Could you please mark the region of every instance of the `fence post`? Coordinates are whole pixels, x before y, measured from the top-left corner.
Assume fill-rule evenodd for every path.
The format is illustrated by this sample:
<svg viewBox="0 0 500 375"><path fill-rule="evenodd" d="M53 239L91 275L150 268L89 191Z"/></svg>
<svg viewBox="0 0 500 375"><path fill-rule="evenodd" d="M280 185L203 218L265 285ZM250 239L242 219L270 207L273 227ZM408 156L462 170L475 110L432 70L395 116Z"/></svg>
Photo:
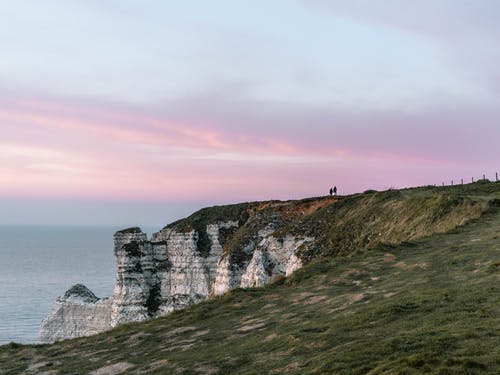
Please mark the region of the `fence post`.
<svg viewBox="0 0 500 375"><path fill-rule="evenodd" d="M461 185L463 185L463 177L461 180Z"/></svg>
<svg viewBox="0 0 500 375"><path fill-rule="evenodd" d="M485 174L483 174L483 180L486 180Z"/></svg>
<svg viewBox="0 0 500 375"><path fill-rule="evenodd" d="M496 182L498 182L498 172L496 172Z"/></svg>
<svg viewBox="0 0 500 375"><path fill-rule="evenodd" d="M454 185L454 181L452 179L451 181L451 185L453 186Z"/></svg>
<svg viewBox="0 0 500 375"><path fill-rule="evenodd" d="M472 183L474 183L474 177L472 177Z"/></svg>

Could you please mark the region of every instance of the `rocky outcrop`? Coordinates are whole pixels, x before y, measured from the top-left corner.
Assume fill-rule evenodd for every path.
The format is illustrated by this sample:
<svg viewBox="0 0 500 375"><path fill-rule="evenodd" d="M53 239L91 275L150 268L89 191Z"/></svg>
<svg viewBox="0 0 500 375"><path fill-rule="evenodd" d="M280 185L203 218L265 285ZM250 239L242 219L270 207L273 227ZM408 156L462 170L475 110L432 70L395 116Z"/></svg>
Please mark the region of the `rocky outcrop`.
<svg viewBox="0 0 500 375"><path fill-rule="evenodd" d="M41 342L50 342L62 339L73 338L95 334L107 329L111 326L111 310L112 298L99 299L87 288L84 285L78 284L71 288L61 297L57 298L49 315L42 321L39 334Z"/></svg>

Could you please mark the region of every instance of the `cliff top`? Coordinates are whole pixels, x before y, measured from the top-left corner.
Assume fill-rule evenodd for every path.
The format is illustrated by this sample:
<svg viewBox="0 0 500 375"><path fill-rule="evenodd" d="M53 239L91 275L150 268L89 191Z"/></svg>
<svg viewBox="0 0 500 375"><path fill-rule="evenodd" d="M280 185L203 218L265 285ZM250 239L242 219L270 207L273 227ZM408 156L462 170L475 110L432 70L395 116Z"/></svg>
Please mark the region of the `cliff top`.
<svg viewBox="0 0 500 375"><path fill-rule="evenodd" d="M267 228L274 230L274 237L281 238L287 235L302 237L306 236L316 238L316 245L306 246L299 251L299 257L306 262L318 257L350 254L354 251L364 251L383 243L399 243L431 235L437 232L446 232L472 219L477 218L489 209L490 201L495 194L500 194L500 184L481 181L473 184L442 187L431 186L397 190L378 191L370 190L364 193L340 197L330 196L309 198L300 200L251 202L222 206L206 207L185 218L168 225L162 230L171 229L181 232L195 231L198 235L198 249L202 255L209 255L211 243L206 231L207 225L220 222L235 221L239 224L238 228L232 228L222 231L221 239L225 256L232 256L231 263L240 264L246 261L248 256L243 249L250 239L255 237L260 230Z"/></svg>

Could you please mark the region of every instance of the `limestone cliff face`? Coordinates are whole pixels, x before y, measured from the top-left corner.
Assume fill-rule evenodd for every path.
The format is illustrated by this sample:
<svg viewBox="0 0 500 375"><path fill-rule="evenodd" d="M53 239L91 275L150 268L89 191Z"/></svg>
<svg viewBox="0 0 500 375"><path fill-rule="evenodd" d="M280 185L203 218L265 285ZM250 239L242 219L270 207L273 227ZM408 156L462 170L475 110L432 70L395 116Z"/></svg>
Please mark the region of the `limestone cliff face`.
<svg viewBox="0 0 500 375"><path fill-rule="evenodd" d="M238 230L238 222L234 221L207 224L205 233L201 234L195 230L183 233L167 228L153 235L151 240L147 241L142 233L138 232L134 234L118 232L115 236L115 252L117 260L117 275L112 307L112 325L134 321L141 321L151 317L160 316L175 310L188 306L237 287L249 287L262 286L272 281L279 275L287 275L302 266L295 254L298 248L313 238L297 238L290 236L280 241L272 236L272 230L259 231L256 237L250 238L240 250L243 259L236 259L229 253L225 253L221 238L225 230ZM204 251L200 247L200 238L203 234L208 237L209 247Z"/></svg>
<svg viewBox="0 0 500 375"><path fill-rule="evenodd" d="M114 326L121 323L135 321L142 321L148 318L148 313L146 304L149 294L151 279L151 275L154 270L153 259L151 249L151 245L147 240L147 235L141 232L139 228L132 228L127 230L117 232L114 236L114 250L116 261L116 278L113 299L111 314L111 325Z"/></svg>
<svg viewBox="0 0 500 375"><path fill-rule="evenodd" d="M309 237L298 239L292 236L287 236L283 239L277 239L271 235L262 238L260 243L254 251L252 257L241 278L240 287L245 288L263 286L273 281L279 275L289 276L294 271L302 267L302 261L297 257L296 252L299 247L308 242L313 241L313 238Z"/></svg>
<svg viewBox="0 0 500 375"><path fill-rule="evenodd" d="M231 260L231 255L221 259L218 263L217 271L215 281L213 287L212 294L219 295L224 293L236 287L246 288L263 286L275 280L280 275L287 276L297 269L302 267L302 263L296 254L297 250L303 245L313 241L313 237L305 237L299 238L289 235L282 239L276 238L272 235L274 231L272 228L268 227L259 231L256 237L247 243L242 252L248 255L249 260L240 264Z"/></svg>
<svg viewBox="0 0 500 375"><path fill-rule="evenodd" d="M137 227L117 232L114 236L114 252L116 259L116 279L113 298L99 301L90 291L60 298L56 301L52 312L41 324L40 339L45 342L93 334L123 323L141 321L166 314L236 288L259 287L271 282L280 275L287 276L303 265L296 253L300 247L311 245L315 240L311 237L287 235L275 236L275 231L285 224L278 216L265 214L253 207L244 205L238 210L232 209L229 215L222 213L213 218L200 215L172 224L152 235L151 239ZM230 220L223 220L227 215Z"/></svg>
<svg viewBox="0 0 500 375"><path fill-rule="evenodd" d="M217 266L222 254L222 247L219 240L219 230L237 226L237 222L229 221L206 225L206 234L210 241L210 248L208 254L201 254L198 244L200 234L193 230L183 233L167 228L153 235L151 241L147 240L145 234L137 230L132 233L117 232L114 237L117 266L117 272L112 311L112 325L133 321L140 321L151 317L158 316L203 300L209 297L212 292Z"/></svg>

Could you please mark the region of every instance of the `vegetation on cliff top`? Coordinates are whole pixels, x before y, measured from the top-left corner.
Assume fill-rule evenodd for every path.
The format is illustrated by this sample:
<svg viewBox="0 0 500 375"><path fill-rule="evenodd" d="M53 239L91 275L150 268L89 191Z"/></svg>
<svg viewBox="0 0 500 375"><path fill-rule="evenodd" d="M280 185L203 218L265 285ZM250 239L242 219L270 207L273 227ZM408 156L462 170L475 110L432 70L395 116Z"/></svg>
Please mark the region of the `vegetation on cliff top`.
<svg viewBox="0 0 500 375"><path fill-rule="evenodd" d="M237 221L240 227L225 230L221 238L225 255L231 257L231 264L242 267L252 254L245 249L256 237L260 230L270 227L275 230L275 237L283 237L287 235L315 237L313 247L306 243L298 254L305 263L318 257L340 255L351 255L355 252L362 252L383 243L397 244L419 238L448 231L478 217L489 208L489 200L484 196L500 192L499 184L480 182L474 184L444 188L427 187L415 189L391 190L380 192L371 191L346 197L322 197L291 201L275 201L255 202L205 208L186 218L170 224L166 228L184 232L195 230L197 235L198 249L202 255L209 256L211 242L206 232L207 224L228 221Z"/></svg>
<svg viewBox="0 0 500 375"><path fill-rule="evenodd" d="M96 370L100 373L260 374L264 373L315 374L463 374L500 373L500 211L498 207L500 184L480 183L461 187L416 189L358 195L334 203L335 209L328 205L316 210L302 222L290 222L298 232L309 230L318 236L336 235L332 219L347 231L369 230L356 225L364 221L388 230L387 238L395 240L392 244L381 241L371 242L360 250L358 238L364 238L369 232L350 238L352 245L350 252L347 241L338 247L335 241L317 249L316 258L289 277L264 288L239 290L161 318L142 323L129 324L95 336L59 342L52 345L8 345L0 347L0 373L10 374L47 372L57 374L87 373ZM378 221L370 217L377 212L389 218ZM404 235L414 239L399 244ZM389 223L401 227L392 232ZM405 223L411 230L401 231ZM315 220L326 221L315 226ZM429 228L435 228L428 237Z"/></svg>

